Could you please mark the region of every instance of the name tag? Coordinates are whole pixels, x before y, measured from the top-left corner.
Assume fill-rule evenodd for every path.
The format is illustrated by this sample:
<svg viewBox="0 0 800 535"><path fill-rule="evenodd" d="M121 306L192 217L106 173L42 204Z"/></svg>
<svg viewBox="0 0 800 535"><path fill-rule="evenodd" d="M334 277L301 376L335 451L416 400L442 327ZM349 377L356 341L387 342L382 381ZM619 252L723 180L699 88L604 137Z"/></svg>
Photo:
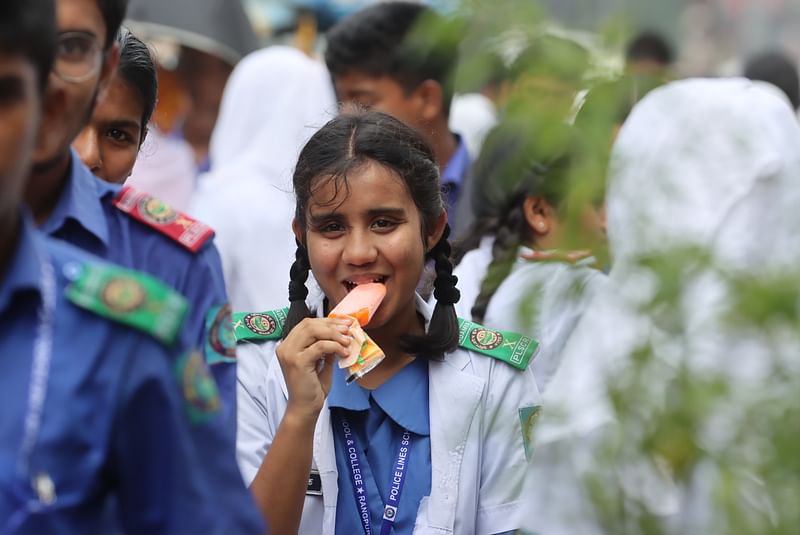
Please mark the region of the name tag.
<svg viewBox="0 0 800 535"><path fill-rule="evenodd" d="M315 470L312 470L309 475L306 494L311 495L322 496L322 489L321 478L319 472Z"/></svg>

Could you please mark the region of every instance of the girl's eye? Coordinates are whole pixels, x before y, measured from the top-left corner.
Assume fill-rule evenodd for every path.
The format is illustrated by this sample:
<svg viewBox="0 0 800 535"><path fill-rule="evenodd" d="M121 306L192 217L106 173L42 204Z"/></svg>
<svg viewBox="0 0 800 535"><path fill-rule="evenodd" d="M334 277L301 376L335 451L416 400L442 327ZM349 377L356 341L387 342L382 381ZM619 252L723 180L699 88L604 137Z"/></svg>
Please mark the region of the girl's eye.
<svg viewBox="0 0 800 535"><path fill-rule="evenodd" d="M329 234L341 232L345 229L340 223L335 223L331 222L333 223L328 223L324 224L319 227L319 232Z"/></svg>
<svg viewBox="0 0 800 535"><path fill-rule="evenodd" d="M126 132L117 128L110 128L106 133L106 137L107 137L116 142L122 144L126 144L133 143L133 138Z"/></svg>
<svg viewBox="0 0 800 535"><path fill-rule="evenodd" d="M377 219L372 223L374 229L381 230L388 230L392 229L397 226L396 222L386 219Z"/></svg>

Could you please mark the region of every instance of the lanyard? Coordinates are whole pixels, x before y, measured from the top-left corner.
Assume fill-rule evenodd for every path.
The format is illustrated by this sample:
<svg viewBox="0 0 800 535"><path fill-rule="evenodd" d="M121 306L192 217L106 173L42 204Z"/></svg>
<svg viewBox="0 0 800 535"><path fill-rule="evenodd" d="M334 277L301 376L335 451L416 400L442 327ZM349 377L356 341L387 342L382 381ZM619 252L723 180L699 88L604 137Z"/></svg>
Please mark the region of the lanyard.
<svg viewBox="0 0 800 535"><path fill-rule="evenodd" d="M54 268L48 260L42 262L40 279L42 291L42 302L38 312L38 322L34 344L27 407L25 415L23 436L18 459L18 468L23 475L29 471L30 458L39 432L46 395L52 356L52 351L56 295Z"/></svg>
<svg viewBox="0 0 800 535"><path fill-rule="evenodd" d="M12 484L8 490L19 505L0 529L3 533L16 531L24 522L30 513L40 510L42 506L50 505L55 498L52 482L47 474L38 474L34 477L30 473L30 460L39 433L46 396L51 364L56 302L56 282L53 264L46 258L41 264L40 283L42 301L37 313L38 320L34 342L30 377L22 440L17 461L17 470L23 479L30 477L29 482L37 496L39 501L29 499L27 490Z"/></svg>
<svg viewBox="0 0 800 535"><path fill-rule="evenodd" d="M372 531L368 503L368 495L362 473L362 460L359 445L347 419L342 417L340 423L348 460L353 487L354 498L365 535L372 535ZM397 449L392 477L391 486L389 490L387 502L384 507L384 512L380 531L380 535L389 535L397 515L400 497L402 493L407 472L407 461L410 453L412 441L410 431L404 430Z"/></svg>

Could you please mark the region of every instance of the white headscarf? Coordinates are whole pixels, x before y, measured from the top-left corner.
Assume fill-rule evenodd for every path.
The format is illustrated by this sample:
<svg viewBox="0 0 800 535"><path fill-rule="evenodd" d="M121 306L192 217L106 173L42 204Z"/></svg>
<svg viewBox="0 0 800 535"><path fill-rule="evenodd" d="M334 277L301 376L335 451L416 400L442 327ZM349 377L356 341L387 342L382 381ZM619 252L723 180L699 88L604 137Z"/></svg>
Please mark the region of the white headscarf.
<svg viewBox="0 0 800 535"><path fill-rule="evenodd" d="M609 286L593 301L565 348L562 365L553 379L544 401L546 409L536 433L537 441L529 485L532 502L525 523L530 530L542 533L600 534L606 530L594 515L586 484L587 474L607 476L603 481L617 481L614 489L661 519L667 533L712 532L715 463L706 460L698 467L690 484L681 487L661 471L656 460L643 454L612 463L599 452L609 436L631 441L638 430L620 426L608 395L608 386L634 369L632 355L645 343L653 347L655 377L647 375L646 386L652 405L658 408L667 395L665 390L679 366L687 366L695 376L706 372L730 378L732 406L706 414L695 438L705 451L718 452L733 447L734 438L727 433L741 424L736 403L765 388L770 344L753 332L736 332L725 324L724 315L729 308L730 289L723 273L762 276L796 262L799 258L797 200L800 187L800 128L789 105L759 84L739 79L679 81L652 92L636 107L621 131L614 148L608 189L608 236L614 260ZM662 299L676 298L678 313L660 318L660 307L642 309L667 282L663 275L640 261L646 255L668 255L682 247L699 247L713 254L713 266L690 274L679 270L677 283ZM681 337L668 334L676 324Z"/></svg>
<svg viewBox="0 0 800 535"><path fill-rule="evenodd" d="M218 120L213 133L210 147L211 171L201 177L191 213L216 229L216 242L222 257L228 292L234 310L263 310L282 307L288 302L289 269L294 258L295 244L291 226L295 203L292 195L291 177L299 152L310 136L336 114L336 103L329 75L324 65L289 47L277 46L256 51L244 58L233 71L225 90Z"/></svg>

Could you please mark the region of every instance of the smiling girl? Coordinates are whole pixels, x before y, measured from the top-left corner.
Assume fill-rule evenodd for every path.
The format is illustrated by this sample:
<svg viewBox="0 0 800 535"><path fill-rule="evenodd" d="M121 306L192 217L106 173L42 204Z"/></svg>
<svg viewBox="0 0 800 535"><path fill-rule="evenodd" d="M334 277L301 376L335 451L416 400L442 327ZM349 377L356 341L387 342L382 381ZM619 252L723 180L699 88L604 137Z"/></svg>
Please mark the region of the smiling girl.
<svg viewBox="0 0 800 535"><path fill-rule="evenodd" d="M235 315L234 323L239 345L238 454L243 473L274 533L377 534L445 533L494 534L515 530L530 430L540 402L533 374L527 367L537 343L513 333L500 333L457 319L453 305L460 298L449 257L448 228L434 155L418 134L391 117L378 113L339 116L316 133L302 150L293 179L297 203L293 228L298 244L289 287L289 310ZM373 370L350 385L335 359L348 356L350 321L325 317L356 285L377 281L385 285L387 294L365 330L387 357ZM415 292L428 259L436 265L435 295L438 303L431 309ZM309 298L305 283L311 270L324 295Z"/></svg>

